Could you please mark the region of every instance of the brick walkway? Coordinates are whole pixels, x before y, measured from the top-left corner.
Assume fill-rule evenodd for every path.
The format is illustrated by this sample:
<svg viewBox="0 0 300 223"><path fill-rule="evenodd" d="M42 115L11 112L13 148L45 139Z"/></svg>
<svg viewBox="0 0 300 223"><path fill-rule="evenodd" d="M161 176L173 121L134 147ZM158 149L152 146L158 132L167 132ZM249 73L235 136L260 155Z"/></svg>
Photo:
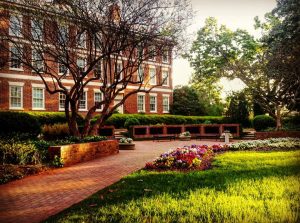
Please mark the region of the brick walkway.
<svg viewBox="0 0 300 223"><path fill-rule="evenodd" d="M118 181L123 177L134 171L143 167L146 161L150 161L163 152L179 146L195 144L213 144L216 142L193 141L185 142L179 141L163 142L141 141L136 143L136 150L132 151L122 151L117 155L106 157L83 163L73 166L54 170L50 172L35 176L32 176L0 186L0 223L17 222L17 223L28 222L39 222L46 219L50 216L55 214L86 198L96 192Z"/></svg>

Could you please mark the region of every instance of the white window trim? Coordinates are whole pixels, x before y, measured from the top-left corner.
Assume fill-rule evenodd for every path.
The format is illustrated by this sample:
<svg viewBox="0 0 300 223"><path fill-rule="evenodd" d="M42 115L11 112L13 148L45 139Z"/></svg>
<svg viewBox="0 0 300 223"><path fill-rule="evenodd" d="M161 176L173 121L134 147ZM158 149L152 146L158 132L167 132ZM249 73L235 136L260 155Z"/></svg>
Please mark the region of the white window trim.
<svg viewBox="0 0 300 223"><path fill-rule="evenodd" d="M36 84L32 84L32 95L31 93L32 97L32 110L45 110L45 87L44 85ZM34 102L33 97L33 89L35 88L42 89L43 91L43 107L41 108L34 108L33 105L34 104L33 100Z"/></svg>
<svg viewBox="0 0 300 223"><path fill-rule="evenodd" d="M162 96L163 98L166 97L168 98L168 105L169 111L165 111L164 108L163 99L162 102L163 113L167 113L165 114L170 113L170 95L166 94L163 94Z"/></svg>
<svg viewBox="0 0 300 223"><path fill-rule="evenodd" d="M31 19L31 33L33 40L38 41L43 41L44 37L44 20L37 20ZM38 37L40 38L35 39L34 36L36 33L33 32L34 21L36 21L40 23L41 23L41 29L42 27L41 31L41 33L42 31L41 36Z"/></svg>
<svg viewBox="0 0 300 223"><path fill-rule="evenodd" d="M88 109L88 103L87 99L88 99L87 95L88 93L88 89L84 89L85 95L85 99L86 103L85 104L85 108L83 109L78 109L78 111L88 111L87 107ZM78 100L78 104L79 102L81 100Z"/></svg>
<svg viewBox="0 0 300 223"><path fill-rule="evenodd" d="M162 70L162 75L163 73L163 72L167 72L168 74L166 81L167 82L162 85L163 86L170 86L170 73L168 69L164 69L164 67ZM163 75L162 76L162 82L164 79Z"/></svg>
<svg viewBox="0 0 300 223"><path fill-rule="evenodd" d="M157 74L156 67L154 67L150 66L149 69L149 84L153 86L157 85ZM151 70L154 70L155 71L155 75L153 79L151 75Z"/></svg>
<svg viewBox="0 0 300 223"><path fill-rule="evenodd" d="M23 37L22 28L23 30L23 16L21 15L11 14L9 20L9 34L10 36L19 37ZM14 35L16 34L12 32L11 29L10 19L12 16L17 17L19 17L21 29L20 31L20 35Z"/></svg>
<svg viewBox="0 0 300 223"><path fill-rule="evenodd" d="M65 74L63 73L61 73L59 67L61 64L64 65L62 63L58 62L57 61L58 67L57 66L58 70L58 75L62 76L63 75ZM67 68L66 67L67 71L65 75L68 76L69 74L69 69Z"/></svg>
<svg viewBox="0 0 300 223"><path fill-rule="evenodd" d="M170 57L169 52L170 51L165 51L167 52L167 60L164 60L164 56L162 53L162 62L166 64L168 64L170 62L169 55Z"/></svg>
<svg viewBox="0 0 300 223"><path fill-rule="evenodd" d="M149 103L150 113L157 113L157 94L152 93L152 94L149 95ZM155 110L151 111L151 105L150 107L151 103L151 97L155 97Z"/></svg>
<svg viewBox="0 0 300 223"><path fill-rule="evenodd" d="M21 61L21 67L19 68L12 68L11 65L11 61L10 61L12 57L11 47L14 47L14 45L10 43L9 46L9 50L10 48L9 53L9 70L14 71L24 71L23 64ZM24 50L22 45L22 52Z"/></svg>
<svg viewBox="0 0 300 223"><path fill-rule="evenodd" d="M22 82L8 82L9 84L9 109L14 110L24 110L23 105L23 91L24 83ZM13 87L14 86L21 87L21 107L12 107L11 104L11 87Z"/></svg>
<svg viewBox="0 0 300 223"><path fill-rule="evenodd" d="M60 94L61 94L63 93L58 93L58 110L61 111L65 111L65 108L60 108ZM66 89L70 90L71 88L72 87L66 86ZM70 110L70 109L69 108L69 110Z"/></svg>
<svg viewBox="0 0 300 223"><path fill-rule="evenodd" d="M101 93L102 99L103 101L103 93L99 90L101 89L94 89L94 104L96 102L95 99L95 93ZM96 112L101 112L103 110L103 106L102 104L100 109L96 109Z"/></svg>
<svg viewBox="0 0 300 223"><path fill-rule="evenodd" d="M32 49L31 53L32 51L31 55L32 53L31 57L32 61L31 59L32 68L34 66L33 62L34 58L33 57L33 53L35 50L36 49ZM45 65L44 66L44 61L42 61L43 64L42 65L43 67L41 72L39 73L44 73ZM33 68L32 71L33 72L35 73L35 71ZM43 58L43 55L42 56Z"/></svg>
<svg viewBox="0 0 300 223"><path fill-rule="evenodd" d="M157 46L150 46L149 49L148 55L150 55L151 50L153 47L155 51L154 52L155 55L156 47ZM156 61L156 57L154 54L153 58L149 58L149 61Z"/></svg>
<svg viewBox="0 0 300 223"><path fill-rule="evenodd" d="M145 110L145 103L146 105L145 100L146 96L145 98L145 93L138 93L137 96L137 111L140 112L145 112L146 108ZM138 102L138 98L139 96L143 96L144 100L143 98L143 110L139 110Z"/></svg>
<svg viewBox="0 0 300 223"><path fill-rule="evenodd" d="M121 67L121 70L120 75L118 81L121 81L124 77L123 78L124 73L123 75L123 68L124 70L122 61L118 61L117 63L117 67L120 63ZM117 74L118 73L114 74L117 75ZM117 80L116 77L115 79Z"/></svg>
<svg viewBox="0 0 300 223"><path fill-rule="evenodd" d="M87 49L87 42L88 42L87 38L87 34L88 33L84 32L79 36L77 37L79 37L78 40L77 44L77 48L82 49ZM81 37L84 36L84 45L82 46L80 45L81 41ZM78 33L77 31L77 35L80 35Z"/></svg>

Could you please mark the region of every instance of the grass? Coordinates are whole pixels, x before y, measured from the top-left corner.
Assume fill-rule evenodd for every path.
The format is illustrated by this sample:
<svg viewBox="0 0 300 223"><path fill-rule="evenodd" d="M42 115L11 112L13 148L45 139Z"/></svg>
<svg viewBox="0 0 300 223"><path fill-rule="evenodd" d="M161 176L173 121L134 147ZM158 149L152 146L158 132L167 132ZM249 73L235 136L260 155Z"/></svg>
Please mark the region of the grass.
<svg viewBox="0 0 300 223"><path fill-rule="evenodd" d="M47 220L46 222L231 222L300 222L300 150L284 152L228 152L217 156L213 164L214 168L206 171L184 173L176 172L157 172L139 171L124 178L117 183L95 194L78 204Z"/></svg>

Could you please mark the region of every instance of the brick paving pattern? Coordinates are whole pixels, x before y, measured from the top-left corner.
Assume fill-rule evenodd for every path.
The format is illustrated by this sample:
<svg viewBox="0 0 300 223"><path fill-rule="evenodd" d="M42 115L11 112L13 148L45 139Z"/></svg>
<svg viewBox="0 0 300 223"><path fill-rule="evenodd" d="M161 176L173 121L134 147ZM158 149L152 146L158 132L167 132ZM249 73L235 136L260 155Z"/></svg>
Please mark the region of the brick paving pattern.
<svg viewBox="0 0 300 223"><path fill-rule="evenodd" d="M212 144L217 143L212 141L191 141L187 142L181 141L167 141L163 142L141 141L136 142L136 150L127 151L121 150L119 154L101 158L91 161L68 167L54 170L40 175L32 176L3 185L0 185L0 223L7 223L14 222L21 223L29 223L39 222L46 219L50 216L56 214L72 205L77 203L98 191L118 181L123 177L143 167L147 161L150 161L163 152L167 151L172 148L180 146L195 144Z"/></svg>

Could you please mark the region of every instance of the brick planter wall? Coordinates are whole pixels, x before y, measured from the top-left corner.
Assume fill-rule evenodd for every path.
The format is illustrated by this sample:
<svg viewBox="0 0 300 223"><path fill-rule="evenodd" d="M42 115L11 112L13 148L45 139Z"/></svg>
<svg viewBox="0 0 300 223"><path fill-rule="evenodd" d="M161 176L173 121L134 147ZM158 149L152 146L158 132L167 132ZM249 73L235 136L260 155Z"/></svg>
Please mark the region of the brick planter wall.
<svg viewBox="0 0 300 223"><path fill-rule="evenodd" d="M275 131L271 132L256 132L255 135L255 139L259 139L276 138L289 137L296 138L300 137L300 131Z"/></svg>
<svg viewBox="0 0 300 223"><path fill-rule="evenodd" d="M73 144L61 146L53 146L48 149L50 159L53 160L55 156L56 156L60 157L64 165L65 166L69 166L78 163L95 159L101 157L115 154L119 153L119 145L117 140L104 140L106 141L93 142L89 143Z"/></svg>

